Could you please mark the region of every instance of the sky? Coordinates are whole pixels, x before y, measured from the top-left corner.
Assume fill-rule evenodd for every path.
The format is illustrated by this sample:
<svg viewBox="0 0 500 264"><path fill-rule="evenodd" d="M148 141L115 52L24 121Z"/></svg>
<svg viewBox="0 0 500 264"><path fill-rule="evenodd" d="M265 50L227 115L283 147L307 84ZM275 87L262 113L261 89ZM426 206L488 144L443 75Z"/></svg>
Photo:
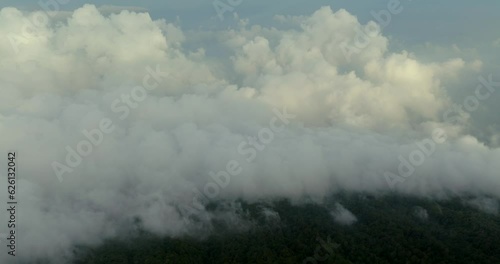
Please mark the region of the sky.
<svg viewBox="0 0 500 264"><path fill-rule="evenodd" d="M386 28L386 33L407 41L424 43L429 41L447 44L454 41L466 42L470 45L478 45L476 40L487 41L493 41L499 38L494 26L499 24L500 20L496 15L500 7L500 3L493 1L485 1L475 2L460 0L456 1L448 0L438 1L420 1L402 0L401 3L405 12ZM265 1L261 0L249 1L242 0L234 10L240 17L249 19L254 22L269 23L276 14L302 15L311 13L321 6L330 6L334 9L344 9L355 14L361 22L365 23L372 18L370 12L385 9L390 1L380 0L365 2L343 0L329 1L318 0L308 1L293 0L289 1ZM217 15L213 5L213 1L200 0L180 1L159 1L147 0L139 2L127 0L121 1L81 1L69 0L67 4L61 5L61 10L73 10L88 2L97 6L107 5L114 6L133 6L147 9L154 19L159 19L163 18L173 20L177 17L181 18L182 24L189 28L198 28L209 23L213 26L225 26L230 22L212 21ZM12 6L28 10L35 10L39 8L37 1L17 0L1 0L0 7ZM414 30L423 28L427 30ZM231 17L229 12L226 17Z"/></svg>
<svg viewBox="0 0 500 264"><path fill-rule="evenodd" d="M483 5L466 1L440 1L439 5L430 1L372 1L364 5L350 1L241 1L220 17L212 1L142 1L140 7L134 1L69 1L48 12L33 1L0 1L0 142L0 150L17 152L17 179L19 260L51 259L55 263L67 263L71 258L74 245L95 245L133 229L139 219L144 230L169 237L210 233L212 219L222 219L232 223L239 222L237 200L258 201L287 198L293 201L322 203L324 199L339 191L363 192L375 194L398 193L435 199L460 196L467 204L497 215L500 183L499 67L500 34L496 28L500 3L484 1ZM331 219L340 224L356 223L356 216L339 204ZM213 212L204 209L209 200L227 203L226 210ZM1 161L0 174L6 179L7 165ZM275 216L273 208L265 208L263 214ZM7 188L0 188L0 197L8 197ZM2 250L0 261L12 260ZM8 230L4 227L0 232L0 244ZM0 219L8 219L8 211L2 210Z"/></svg>

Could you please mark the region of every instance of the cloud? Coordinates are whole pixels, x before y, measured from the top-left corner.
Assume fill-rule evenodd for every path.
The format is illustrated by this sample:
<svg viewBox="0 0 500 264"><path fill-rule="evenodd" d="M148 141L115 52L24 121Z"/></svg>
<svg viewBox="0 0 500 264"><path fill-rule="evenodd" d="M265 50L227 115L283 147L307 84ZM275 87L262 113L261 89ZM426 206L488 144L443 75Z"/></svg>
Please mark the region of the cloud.
<svg viewBox="0 0 500 264"><path fill-rule="evenodd" d="M266 222L273 223L279 223L281 220L279 213L275 211L271 208L269 208L263 207L261 213L266 221Z"/></svg>
<svg viewBox="0 0 500 264"><path fill-rule="evenodd" d="M479 197L477 198L471 199L467 201L466 200L466 204L486 213L497 215L499 211L499 207L498 200L491 198Z"/></svg>
<svg viewBox="0 0 500 264"><path fill-rule="evenodd" d="M455 104L441 84L478 67L478 62L456 58L440 61L424 62L408 51L388 51L388 37L376 34L366 48L348 62L339 46L344 40L356 38L356 28L363 27L353 15L344 10L334 11L325 6L309 16L281 17L282 22L290 21L291 25L280 28L241 24L239 28L210 32L185 32L176 25L163 20L154 20L146 13L124 11L106 15L93 5L86 5L73 12L60 23L44 23L33 32L24 32L25 21L34 13L26 14L14 8L0 9L0 34L8 37L0 43L0 149L11 149L19 152L19 235L20 259L30 262L41 256L67 263L73 245L95 245L128 229L139 219L147 231L170 236L193 234L201 227L209 226L214 219L236 220L233 214L207 210L204 202L197 203L192 216L183 209L200 200L208 186L218 190L215 200L233 201L240 198L251 201L280 197L299 201L305 197L319 201L336 191L392 192L382 174L388 170L398 170L398 155L407 155L416 149L415 142L428 137L433 128L443 128L449 136L405 183L397 186L395 191L418 196L440 197L450 195L489 195L499 198L500 182L498 177L500 150L484 144L464 131L469 124L449 124L442 119L443 113ZM70 150L81 149L90 132L99 128L103 120L110 120L113 132L103 133L102 138L71 172L65 172L60 183L52 166L56 162L66 164ZM231 161L237 162L242 170L228 178L227 186L221 187L215 179L226 172ZM155 86L143 96L139 93L144 83ZM295 116L290 122L283 121L283 111ZM340 219L349 218L349 213L340 207ZM0 188L0 196L7 197L6 188ZM226 210L238 212L237 206Z"/></svg>
<svg viewBox="0 0 500 264"><path fill-rule="evenodd" d="M421 207L417 206L418 207L415 207L413 211L413 215L421 220L425 220L424 221L428 220L429 216L427 210Z"/></svg>
<svg viewBox="0 0 500 264"><path fill-rule="evenodd" d="M355 215L354 215L348 210L338 203L337 204L336 202L334 211L330 212L333 217L335 222L342 225L351 225L357 221L357 219Z"/></svg>

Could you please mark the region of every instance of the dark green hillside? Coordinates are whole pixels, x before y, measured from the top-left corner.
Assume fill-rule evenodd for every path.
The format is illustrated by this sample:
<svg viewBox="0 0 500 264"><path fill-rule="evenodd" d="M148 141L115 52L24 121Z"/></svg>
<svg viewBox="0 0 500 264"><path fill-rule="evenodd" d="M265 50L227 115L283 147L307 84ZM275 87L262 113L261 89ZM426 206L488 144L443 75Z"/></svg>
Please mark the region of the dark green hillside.
<svg viewBox="0 0 500 264"><path fill-rule="evenodd" d="M322 206L311 204L293 206L286 200L273 202L272 210L279 213L279 221L274 217L265 218L262 212L263 205L242 203L243 213L241 217L254 224L250 230L235 233L223 222L214 223L215 233L202 241L192 238L173 239L158 237L144 233L128 239L109 241L97 248L77 250L79 259L74 263L272 263L302 263L308 258L312 260L316 250L323 261L310 261L305 263L500 263L500 218L463 205L462 201L458 199L438 202L428 200L396 196L376 197L364 195L341 195ZM357 217L357 222L349 226L343 226L334 222L330 213L334 206L335 202L339 202ZM415 216L418 207L425 209L428 215L427 220ZM328 243L329 239L330 245L326 249L321 247L322 243ZM211 205L214 210L218 205Z"/></svg>

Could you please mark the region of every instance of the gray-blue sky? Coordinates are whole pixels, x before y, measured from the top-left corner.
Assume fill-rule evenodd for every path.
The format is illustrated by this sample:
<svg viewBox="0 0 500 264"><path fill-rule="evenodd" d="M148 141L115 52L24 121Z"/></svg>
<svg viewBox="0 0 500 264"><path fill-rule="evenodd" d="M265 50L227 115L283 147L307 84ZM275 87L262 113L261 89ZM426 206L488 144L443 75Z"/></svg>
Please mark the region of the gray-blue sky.
<svg viewBox="0 0 500 264"><path fill-rule="evenodd" d="M406 42L419 43L430 41L434 43L441 43L460 42L469 45L481 44L479 42L498 39L500 34L494 27L500 24L500 17L498 13L500 9L500 1L461 1L445 0L437 2L433 1L421 1L401 0L404 11L395 17L393 22L385 29L387 34L394 35ZM337 0L333 1L319 0L310 1L294 0L267 1L259 0L243 0L241 4L234 9L242 18L247 18L262 25L271 21L273 16L277 14L298 15L308 15L322 6L329 5L335 10L343 8L355 15L364 23L373 18L370 12L385 9L390 0L359 1ZM74 0L61 7L65 10L72 10L81 6L86 3L91 3L96 5L137 6L148 8L153 18L162 18L173 19L178 16L186 27L195 27L204 25L208 22L223 24L228 23L217 20L210 22L216 15L212 0L178 0L156 1L151 0L139 1L126 0L120 1L80 1ZM0 1L0 7L11 6L27 9L35 9L39 7L36 1L17 0ZM225 16L230 17L229 12Z"/></svg>

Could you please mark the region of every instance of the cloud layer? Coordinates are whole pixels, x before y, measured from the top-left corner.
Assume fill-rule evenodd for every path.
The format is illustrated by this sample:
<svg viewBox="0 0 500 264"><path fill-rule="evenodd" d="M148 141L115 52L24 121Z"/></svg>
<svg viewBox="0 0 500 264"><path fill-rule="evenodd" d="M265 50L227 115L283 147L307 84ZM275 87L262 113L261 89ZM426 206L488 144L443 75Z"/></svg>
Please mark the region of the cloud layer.
<svg viewBox="0 0 500 264"><path fill-rule="evenodd" d="M0 45L0 149L18 151L19 247L20 259L69 257L73 244L95 244L126 231L136 219L141 219L145 229L159 234L175 236L188 233L197 226L189 212L201 219L216 219L224 213L209 213L204 208L202 195L229 200L241 198L251 201L284 197L299 200L306 197L319 201L335 191L398 192L421 196L442 197L448 195L487 195L499 198L500 149L486 145L464 132L469 123L466 111L459 122L450 122L442 116L456 104L449 97L443 83L455 81L464 73L477 74L478 62L453 57L445 61L423 62L407 51L388 51L388 38L380 34L375 23L360 24L355 17L344 10L333 11L325 6L309 16L281 17L283 28L270 28L241 21L241 27L217 32L185 32L177 25L161 20L153 21L148 14L126 11L105 16L94 6L87 5L76 10L65 20L39 23L30 31L25 30L41 13L25 13L13 8L0 9L0 35L9 36ZM396 174L401 164L400 156L412 163L412 153L420 148L414 143L430 138L437 128L447 135L405 181L391 188L383 174L388 171ZM68 148L76 150L90 132L102 127L102 120L108 120L106 127L113 127L74 168L67 165ZM360 30L372 30L368 46L347 59L341 45L357 40ZM54 170L54 161L71 169L58 176ZM1 188L0 195L7 198L7 189ZM8 214L4 210L0 217L5 220ZM289 114L290 119L283 119L284 111ZM208 187L218 186L218 193ZM3 161L0 168L6 171Z"/></svg>

